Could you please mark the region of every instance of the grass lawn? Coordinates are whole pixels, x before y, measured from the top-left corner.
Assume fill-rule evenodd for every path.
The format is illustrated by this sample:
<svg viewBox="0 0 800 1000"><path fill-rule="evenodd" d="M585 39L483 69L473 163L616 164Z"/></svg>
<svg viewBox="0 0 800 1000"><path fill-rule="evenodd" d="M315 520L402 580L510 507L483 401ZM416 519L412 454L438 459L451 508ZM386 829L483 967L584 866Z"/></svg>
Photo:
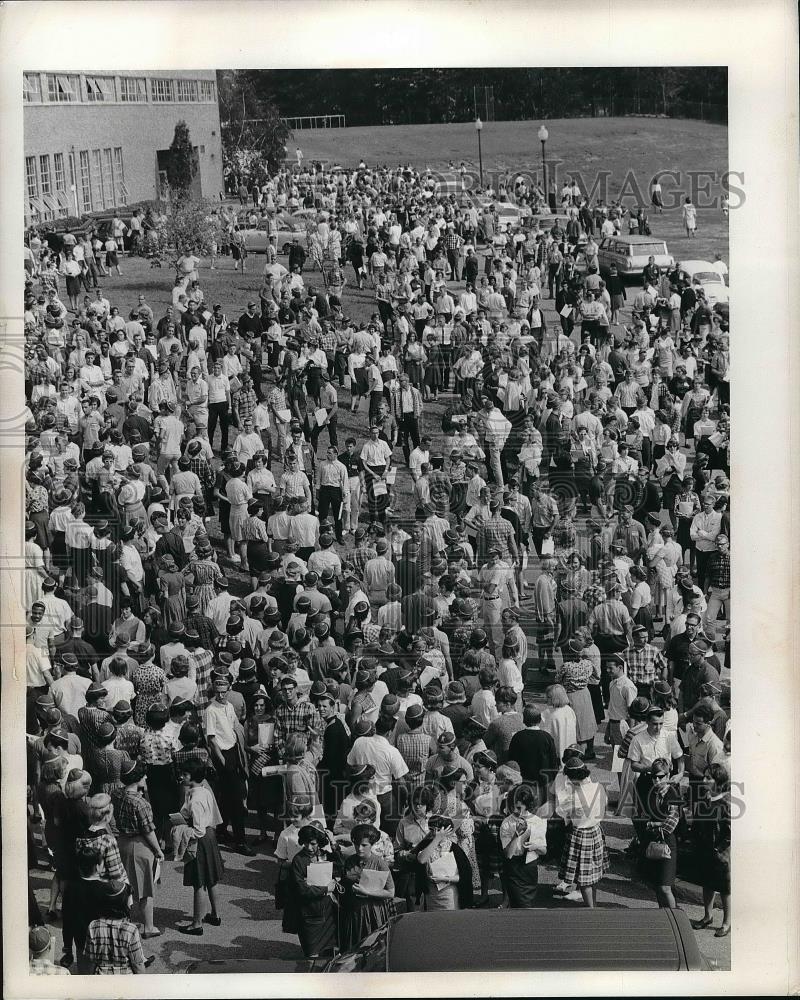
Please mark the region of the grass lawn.
<svg viewBox="0 0 800 1000"><path fill-rule="evenodd" d="M728 127L692 120L629 117L547 120L549 138L546 147L549 177L557 182L559 190L565 176L580 174L584 190L590 193L601 171L607 172L606 187L595 195L607 201L623 195L626 205L641 201L648 208L650 179L658 172L673 172L661 180L665 205L681 203L683 194L691 194L698 207L698 233L690 248L682 232L679 208L665 211L663 216L651 220L654 235L664 236L675 257L711 259L717 250L726 261L728 256L727 221L717 208L703 208L704 203L718 202L722 192L720 178L728 169ZM478 176L478 152L475 126L471 122L445 125L405 125L295 131L293 142L302 149L305 161L318 160L354 167L362 157L366 163L392 166L409 162L417 168L445 171L451 159L457 167L462 160ZM536 134L540 122L486 122L481 135L484 178L504 172L541 174L541 146Z"/></svg>

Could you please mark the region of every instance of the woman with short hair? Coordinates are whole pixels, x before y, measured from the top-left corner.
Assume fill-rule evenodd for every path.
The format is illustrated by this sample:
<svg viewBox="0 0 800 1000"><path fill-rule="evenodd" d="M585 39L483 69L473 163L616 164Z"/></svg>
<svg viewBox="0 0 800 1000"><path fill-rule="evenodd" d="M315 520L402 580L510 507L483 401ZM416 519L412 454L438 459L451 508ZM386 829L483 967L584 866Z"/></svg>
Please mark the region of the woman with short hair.
<svg viewBox="0 0 800 1000"><path fill-rule="evenodd" d="M601 825L606 809L606 794L603 786L590 778L589 770L581 758L571 758L564 766L566 782L561 794L556 797L555 812L564 819L567 825L567 837L559 870L560 886L576 885L580 891L587 908L594 908L596 903L596 886L608 869L609 863L604 834Z"/></svg>
<svg viewBox="0 0 800 1000"><path fill-rule="evenodd" d="M660 908L674 909L678 907L672 890L677 872L677 840L675 832L681 816L682 801L679 790L670 781L671 767L669 761L658 757L636 785L642 816L634 821L638 841L642 848L641 869L644 879L654 890Z"/></svg>

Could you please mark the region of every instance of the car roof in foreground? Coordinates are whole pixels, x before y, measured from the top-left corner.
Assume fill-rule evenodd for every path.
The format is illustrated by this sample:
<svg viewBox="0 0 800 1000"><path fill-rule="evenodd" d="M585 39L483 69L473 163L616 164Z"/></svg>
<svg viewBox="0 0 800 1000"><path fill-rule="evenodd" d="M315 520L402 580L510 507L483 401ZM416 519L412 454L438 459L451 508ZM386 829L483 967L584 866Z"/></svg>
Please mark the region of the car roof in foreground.
<svg viewBox="0 0 800 1000"><path fill-rule="evenodd" d="M568 909L472 910L403 914L392 925L389 950L389 968L391 972L522 971L624 971L670 971L702 968L702 959L685 912L662 909L609 910L603 909Z"/></svg>

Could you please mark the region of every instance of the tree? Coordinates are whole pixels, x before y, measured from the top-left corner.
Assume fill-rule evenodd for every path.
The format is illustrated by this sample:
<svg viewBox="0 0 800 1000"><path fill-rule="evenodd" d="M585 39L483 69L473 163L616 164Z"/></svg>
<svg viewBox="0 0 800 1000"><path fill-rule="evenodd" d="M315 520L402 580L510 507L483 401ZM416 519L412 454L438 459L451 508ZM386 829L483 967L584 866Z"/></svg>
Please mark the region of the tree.
<svg viewBox="0 0 800 1000"><path fill-rule="evenodd" d="M283 162L285 155L284 148L292 133L281 117L279 110L269 95L263 73L259 71L228 70L218 72L217 76L220 107L223 154L226 162L236 162L238 152L251 151L261 154L271 171L276 171Z"/></svg>
<svg viewBox="0 0 800 1000"><path fill-rule="evenodd" d="M170 187L179 200L187 195L197 170L197 165L188 127L183 119L176 123L173 139L169 149L169 157L167 167L167 177Z"/></svg>
<svg viewBox="0 0 800 1000"><path fill-rule="evenodd" d="M181 256L188 254L194 254L198 256L209 256L213 242L219 244L221 236L221 228L216 216L211 216L211 203L184 198L174 200L161 227L160 238L162 243L167 249L167 255L174 265Z"/></svg>

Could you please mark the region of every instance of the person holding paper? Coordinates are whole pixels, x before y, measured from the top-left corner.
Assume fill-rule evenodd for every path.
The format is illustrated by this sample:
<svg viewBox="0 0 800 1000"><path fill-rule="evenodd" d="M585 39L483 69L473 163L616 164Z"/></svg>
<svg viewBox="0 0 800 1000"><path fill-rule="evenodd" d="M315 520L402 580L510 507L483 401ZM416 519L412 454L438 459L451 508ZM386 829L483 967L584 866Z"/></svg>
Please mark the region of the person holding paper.
<svg viewBox="0 0 800 1000"><path fill-rule="evenodd" d="M538 861L547 851L546 835L547 820L535 814L538 804L536 791L530 786L523 784L511 790L508 797L508 806L510 813L502 822L499 833L500 843L503 851L502 878L503 887L508 898L510 908L533 908L536 904L538 885Z"/></svg>
<svg viewBox="0 0 800 1000"><path fill-rule="evenodd" d="M438 815L430 817L428 834L418 845L418 860L424 869L423 885L424 907L426 911L451 910L471 907L473 899L471 866L462 849L458 846L453 822L450 818Z"/></svg>
<svg viewBox="0 0 800 1000"><path fill-rule="evenodd" d="M346 861L344 876L345 895L341 912L340 935L340 946L343 951L354 950L370 934L386 923L393 915L394 884L389 864L383 858L373 854L373 847L380 838L379 831L371 824L359 823L351 830L351 839L357 854Z"/></svg>
<svg viewBox="0 0 800 1000"><path fill-rule="evenodd" d="M341 873L341 864L337 854L331 860L322 850L328 846L328 837L325 831L313 825L306 825L301 828L298 835L299 850L292 859L290 882L287 893L287 901L290 905L296 918L297 933L304 956L312 961L320 957L332 954L338 943L337 924L337 908L333 897L339 884L337 880Z"/></svg>

